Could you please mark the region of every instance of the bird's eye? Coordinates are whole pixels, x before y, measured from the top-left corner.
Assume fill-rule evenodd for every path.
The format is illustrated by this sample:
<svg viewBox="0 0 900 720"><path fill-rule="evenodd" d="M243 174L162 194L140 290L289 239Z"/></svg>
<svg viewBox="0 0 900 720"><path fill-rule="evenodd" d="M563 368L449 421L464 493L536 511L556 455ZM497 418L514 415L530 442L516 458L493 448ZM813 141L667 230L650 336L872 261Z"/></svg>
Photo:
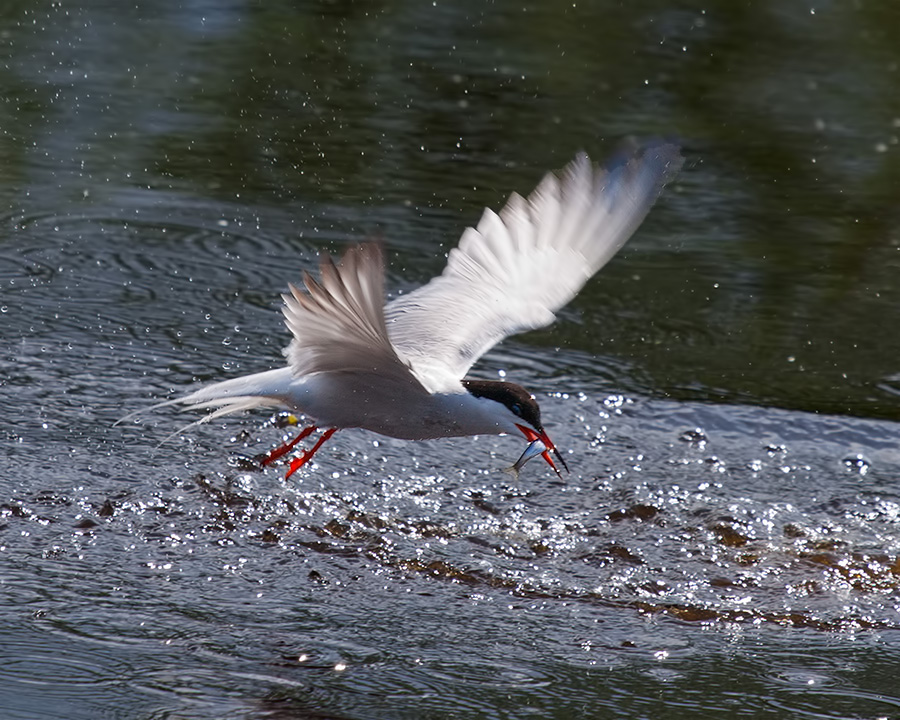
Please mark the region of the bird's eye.
<svg viewBox="0 0 900 720"><path fill-rule="evenodd" d="M517 403L511 406L511 412L517 416L521 417L522 410L521 406Z"/></svg>

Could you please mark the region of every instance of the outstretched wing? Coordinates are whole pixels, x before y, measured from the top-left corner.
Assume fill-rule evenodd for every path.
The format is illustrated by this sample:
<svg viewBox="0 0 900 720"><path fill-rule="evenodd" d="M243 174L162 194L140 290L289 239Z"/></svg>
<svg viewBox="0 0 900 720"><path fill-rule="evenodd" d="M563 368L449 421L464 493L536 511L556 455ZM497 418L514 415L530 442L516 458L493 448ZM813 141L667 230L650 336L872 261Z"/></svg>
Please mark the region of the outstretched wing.
<svg viewBox="0 0 900 720"><path fill-rule="evenodd" d="M638 148L604 168L595 169L586 155L580 154L558 175L548 174L527 200L514 193L499 215L486 209L477 227L465 230L457 248L451 251L445 271L426 285L389 303L385 309L389 337L399 357L409 363L420 380L432 391L455 384L484 352L509 335L546 326L555 319L555 312L571 300L585 284L622 247L644 219L666 182L676 174L684 161L676 144L655 142Z"/></svg>
<svg viewBox="0 0 900 720"><path fill-rule="evenodd" d="M285 352L292 374L297 377L318 373L352 372L358 375L371 374L374 383L407 383L411 389L426 392L405 362L399 358L388 336L384 315L384 261L381 247L373 242L349 248L337 264L327 255L321 260L319 281L306 272L303 277L305 291L293 285L289 286L290 292L283 295L284 302L283 313L293 338Z"/></svg>

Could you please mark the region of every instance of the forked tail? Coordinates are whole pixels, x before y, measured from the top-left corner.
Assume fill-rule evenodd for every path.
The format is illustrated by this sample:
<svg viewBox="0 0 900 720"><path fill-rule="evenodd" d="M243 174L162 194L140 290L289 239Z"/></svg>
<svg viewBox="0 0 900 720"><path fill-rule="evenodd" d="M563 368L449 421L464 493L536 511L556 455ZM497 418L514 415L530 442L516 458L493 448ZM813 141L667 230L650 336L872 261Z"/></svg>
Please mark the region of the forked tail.
<svg viewBox="0 0 900 720"><path fill-rule="evenodd" d="M116 425L137 415L165 406L182 405L181 410L212 409L206 416L179 429L162 440L161 444L190 428L222 416L245 410L260 408L282 408L295 410L287 396L294 378L289 368L285 367L212 384L181 397L162 402L129 414L119 420ZM258 458L261 465L269 465L291 451L297 443L318 429L314 424L305 429L294 439ZM337 428L327 428L312 448L293 458L285 477L287 478L312 459L316 452L335 432Z"/></svg>
<svg viewBox="0 0 900 720"><path fill-rule="evenodd" d="M285 367L215 383L201 388L184 396L165 401L130 413L119 420L115 424L123 423L138 415L166 406L182 405L181 411L200 409L214 409L202 418L183 427L165 438L162 442L192 427L232 413L259 408L290 408L286 395L292 379L290 369Z"/></svg>

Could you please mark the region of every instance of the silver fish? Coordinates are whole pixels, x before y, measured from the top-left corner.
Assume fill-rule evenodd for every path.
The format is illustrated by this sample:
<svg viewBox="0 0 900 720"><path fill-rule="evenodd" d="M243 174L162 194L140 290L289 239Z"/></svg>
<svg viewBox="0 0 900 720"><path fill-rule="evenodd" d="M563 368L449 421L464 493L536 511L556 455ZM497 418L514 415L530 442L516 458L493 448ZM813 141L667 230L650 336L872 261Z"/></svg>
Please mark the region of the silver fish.
<svg viewBox="0 0 900 720"><path fill-rule="evenodd" d="M516 462L511 466L504 469L504 472L512 473L517 480L519 472L524 465L529 461L547 451L547 447L540 439L536 439L529 444Z"/></svg>

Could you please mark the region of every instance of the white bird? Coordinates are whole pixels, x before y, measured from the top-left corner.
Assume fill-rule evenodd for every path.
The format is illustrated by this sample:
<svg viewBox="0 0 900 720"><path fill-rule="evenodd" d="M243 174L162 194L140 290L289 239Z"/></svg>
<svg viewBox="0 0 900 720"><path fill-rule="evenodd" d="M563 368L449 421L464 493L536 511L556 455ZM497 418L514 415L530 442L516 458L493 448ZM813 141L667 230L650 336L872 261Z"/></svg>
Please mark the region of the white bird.
<svg viewBox="0 0 900 720"><path fill-rule="evenodd" d="M608 262L640 225L664 186L680 169L683 159L675 143L655 141L625 152L602 168L594 168L586 154L579 154L559 175L549 173L527 199L514 193L498 215L487 208L476 228L466 229L441 276L385 305L383 252L379 244L367 243L350 248L336 264L327 254L321 260L319 281L304 271L303 289L291 284L283 297L285 322L293 337L285 352L288 366L211 384L161 405L182 404L187 409L216 409L197 423L239 411L263 407L287 409L311 420L297 438L268 453L261 461L267 465L290 451L297 442L319 429L324 431L312 448L292 459L286 478L311 459L324 442L338 429L360 428L391 437L412 440L522 432L530 443L512 469L517 472L529 459L540 454L557 473L550 451L566 466L542 425L539 406L529 391L514 383L465 379L466 372L479 357L509 335L546 326L596 272Z"/></svg>

